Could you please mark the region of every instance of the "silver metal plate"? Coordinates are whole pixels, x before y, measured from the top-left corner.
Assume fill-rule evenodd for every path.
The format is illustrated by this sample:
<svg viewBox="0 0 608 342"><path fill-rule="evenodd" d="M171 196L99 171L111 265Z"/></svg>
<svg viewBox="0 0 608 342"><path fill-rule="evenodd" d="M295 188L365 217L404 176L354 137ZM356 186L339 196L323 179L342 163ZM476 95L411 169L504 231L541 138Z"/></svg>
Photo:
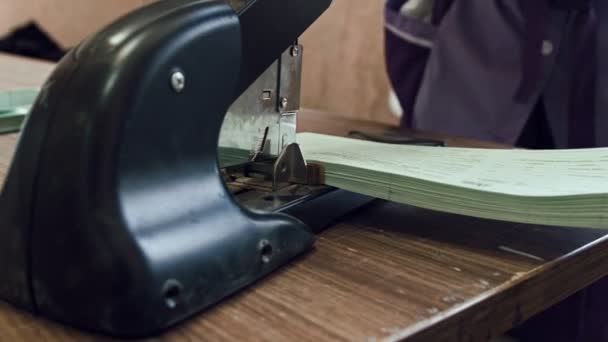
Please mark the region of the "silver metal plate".
<svg viewBox="0 0 608 342"><path fill-rule="evenodd" d="M228 111L220 135L219 146L220 162L222 167L244 163L256 152L261 152L271 157L277 157L285 147L296 141L296 134L297 113L300 105L300 95L302 47L295 45L290 48L238 98ZM264 151L255 150L260 146L264 146ZM267 140L262 144L263 137ZM294 48L298 53L294 53Z"/></svg>

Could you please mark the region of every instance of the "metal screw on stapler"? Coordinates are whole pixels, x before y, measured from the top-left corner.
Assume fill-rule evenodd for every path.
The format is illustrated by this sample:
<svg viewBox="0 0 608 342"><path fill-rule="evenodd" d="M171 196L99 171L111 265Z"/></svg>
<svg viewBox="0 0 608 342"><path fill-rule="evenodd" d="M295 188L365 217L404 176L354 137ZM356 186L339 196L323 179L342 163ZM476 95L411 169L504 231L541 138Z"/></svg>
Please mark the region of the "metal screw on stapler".
<svg viewBox="0 0 608 342"><path fill-rule="evenodd" d="M294 45L291 50L291 54L294 58L295 57L299 56L300 52L300 47L298 45Z"/></svg>
<svg viewBox="0 0 608 342"><path fill-rule="evenodd" d="M259 244L259 247L261 255L261 261L266 264L270 262L272 258L273 254L273 249L271 243L267 240L261 240Z"/></svg>
<svg viewBox="0 0 608 342"><path fill-rule="evenodd" d="M182 290L182 286L180 282L174 279L169 279L165 284L163 288L163 293L165 298L165 302L168 308L172 309L176 308L179 302L179 298Z"/></svg>
<svg viewBox="0 0 608 342"><path fill-rule="evenodd" d="M171 84L174 90L179 93L180 92L185 88L185 75L180 71L174 71L171 76Z"/></svg>
<svg viewBox="0 0 608 342"><path fill-rule="evenodd" d="M286 97L282 97L284 98L281 98L280 104L280 108L282 109L286 109L289 103L288 99Z"/></svg>

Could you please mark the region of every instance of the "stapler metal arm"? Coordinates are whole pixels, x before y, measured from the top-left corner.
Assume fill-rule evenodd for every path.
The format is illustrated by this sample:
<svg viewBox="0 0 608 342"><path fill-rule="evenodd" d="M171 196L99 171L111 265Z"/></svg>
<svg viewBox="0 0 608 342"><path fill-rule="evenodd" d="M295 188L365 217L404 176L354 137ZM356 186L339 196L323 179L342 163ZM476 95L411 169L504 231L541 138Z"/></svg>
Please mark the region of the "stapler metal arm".
<svg viewBox="0 0 608 342"><path fill-rule="evenodd" d="M61 61L37 98L23 132L0 199L0 297L38 313L81 328L122 336L139 336L157 332L217 302L257 280L311 247L314 235L298 218L278 213L259 214L241 207L226 188L217 164L217 149L220 130L228 108L304 31L329 5L331 0L168 0L152 4L127 16L82 43Z"/></svg>

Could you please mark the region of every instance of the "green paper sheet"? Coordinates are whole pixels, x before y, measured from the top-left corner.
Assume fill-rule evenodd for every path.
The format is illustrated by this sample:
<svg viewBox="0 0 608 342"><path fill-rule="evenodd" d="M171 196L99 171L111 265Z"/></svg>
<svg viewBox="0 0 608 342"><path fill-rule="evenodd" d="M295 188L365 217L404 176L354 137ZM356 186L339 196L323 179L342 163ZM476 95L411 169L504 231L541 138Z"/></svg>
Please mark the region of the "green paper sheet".
<svg viewBox="0 0 608 342"><path fill-rule="evenodd" d="M434 210L483 218L526 223L574 227L608 228L608 148L573 150L527 150L511 149L507 150L412 146L385 144L310 133L299 133L298 140L307 161L322 164L325 169L325 181L327 185L384 199Z"/></svg>
<svg viewBox="0 0 608 342"><path fill-rule="evenodd" d="M38 90L34 89L24 89L20 90L13 90L0 92L0 133L6 133L19 131L24 121L28 114L30 109L38 94Z"/></svg>

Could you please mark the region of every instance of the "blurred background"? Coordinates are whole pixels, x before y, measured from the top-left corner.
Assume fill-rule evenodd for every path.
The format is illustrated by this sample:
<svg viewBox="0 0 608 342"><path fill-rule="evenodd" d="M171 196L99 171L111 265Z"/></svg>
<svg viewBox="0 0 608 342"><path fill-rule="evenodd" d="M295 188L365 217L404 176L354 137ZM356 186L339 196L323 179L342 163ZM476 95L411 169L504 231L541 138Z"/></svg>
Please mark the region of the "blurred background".
<svg viewBox="0 0 608 342"><path fill-rule="evenodd" d="M302 107L338 113L344 116L389 123L397 123L398 119L389 111L389 85L384 66L383 37L383 12L384 0L334 0L328 12L308 30L302 39L305 51ZM27 23L34 21L63 48L67 49L77 44L80 40L122 15L138 7L156 0L1 0L0 11L0 37L4 36Z"/></svg>

